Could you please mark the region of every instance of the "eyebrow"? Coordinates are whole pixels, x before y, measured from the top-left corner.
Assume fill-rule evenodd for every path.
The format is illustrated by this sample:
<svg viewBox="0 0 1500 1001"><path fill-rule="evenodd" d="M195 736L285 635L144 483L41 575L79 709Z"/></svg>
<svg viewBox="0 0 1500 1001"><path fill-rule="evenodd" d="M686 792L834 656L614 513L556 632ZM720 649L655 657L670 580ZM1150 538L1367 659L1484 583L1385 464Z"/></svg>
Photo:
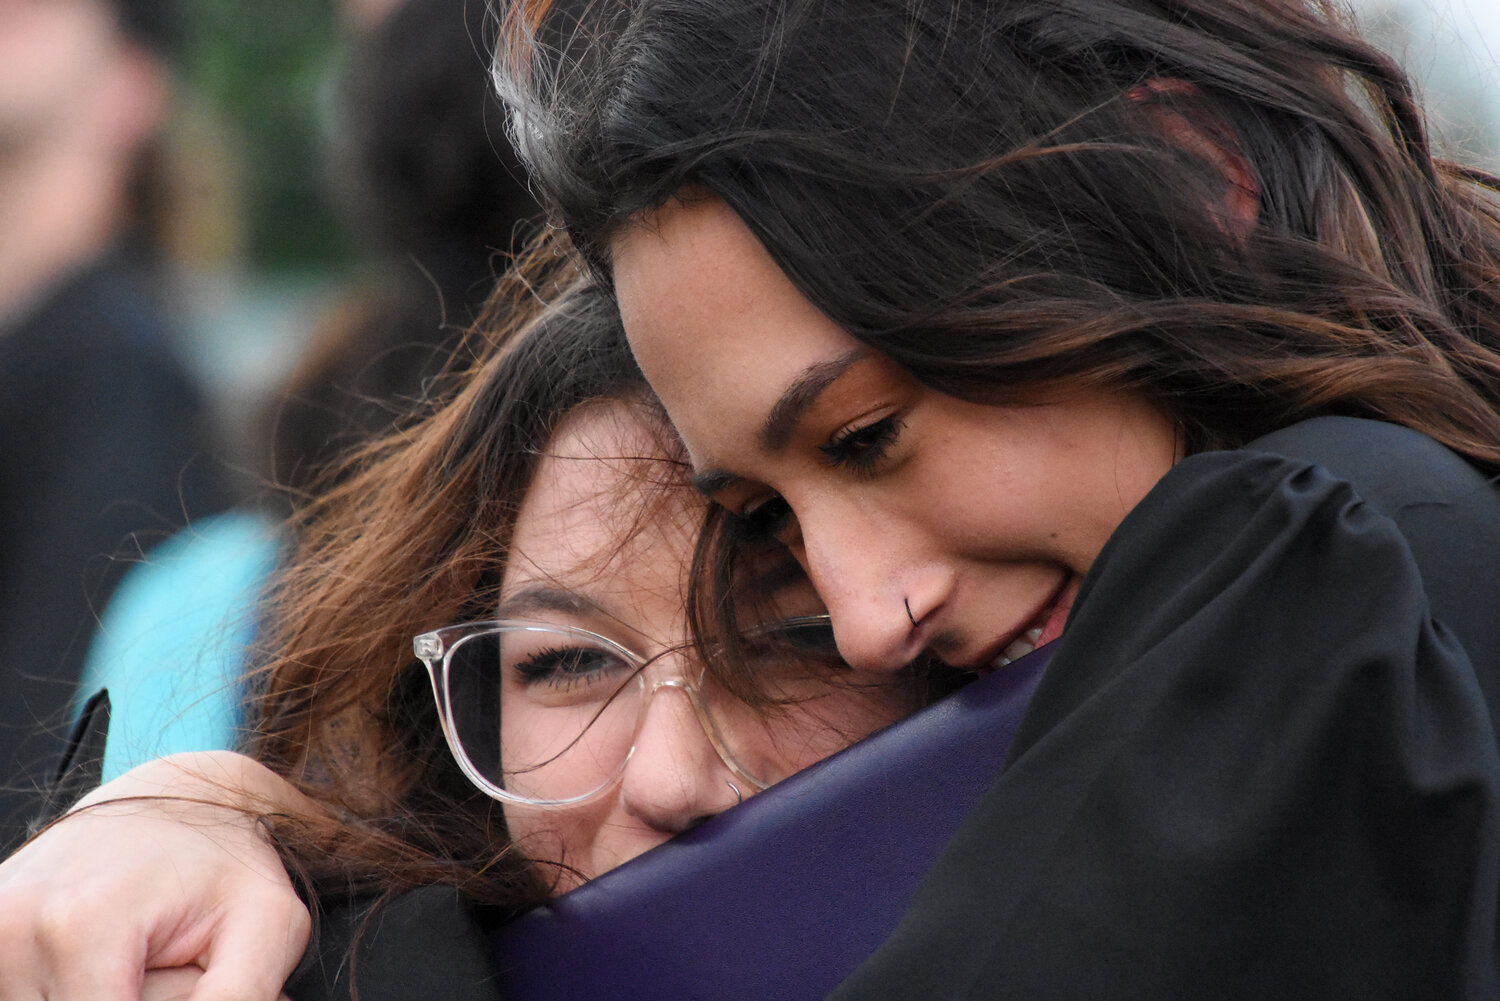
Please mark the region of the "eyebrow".
<svg viewBox="0 0 1500 1001"><path fill-rule="evenodd" d="M868 349L862 345L851 349L838 357L810 365L785 389L767 414L757 435L760 446L764 451L774 454L785 449L800 420L823 392L853 366L868 356ZM693 474L692 484L700 493L710 497L737 482L741 477L725 470L711 468Z"/></svg>
<svg viewBox="0 0 1500 1001"><path fill-rule="evenodd" d="M869 351L862 345L849 350L839 357L811 365L785 389L767 415L758 436L762 449L775 454L785 448L801 418L823 392L852 366L867 357Z"/></svg>
<svg viewBox="0 0 1500 1001"><path fill-rule="evenodd" d="M525 587L500 603L496 611L496 617L502 619L524 617L531 612L548 611L572 615L580 615L598 611L595 605L575 593L559 588L536 584Z"/></svg>

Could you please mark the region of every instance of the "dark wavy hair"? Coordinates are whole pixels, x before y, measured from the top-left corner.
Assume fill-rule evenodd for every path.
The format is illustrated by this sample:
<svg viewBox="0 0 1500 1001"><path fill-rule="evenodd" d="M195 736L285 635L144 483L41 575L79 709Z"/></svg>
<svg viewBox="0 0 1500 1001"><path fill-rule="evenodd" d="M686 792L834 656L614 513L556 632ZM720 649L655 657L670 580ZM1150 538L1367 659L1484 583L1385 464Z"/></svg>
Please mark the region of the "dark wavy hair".
<svg viewBox="0 0 1500 1001"><path fill-rule="evenodd" d="M608 280L610 240L625 224L685 190L707 190L737 211L795 285L834 321L935 388L970 399L992 399L1015 383L1064 378L1143 393L1177 418L1190 450L1234 446L1307 416L1346 413L1415 427L1492 471L1500 467L1500 233L1493 177L1433 158L1409 80L1393 60L1361 39L1329 0L633 0L605 3L524 0L506 10L496 76L535 186L596 271ZM1235 219L1235 199L1249 202L1248 219Z"/></svg>

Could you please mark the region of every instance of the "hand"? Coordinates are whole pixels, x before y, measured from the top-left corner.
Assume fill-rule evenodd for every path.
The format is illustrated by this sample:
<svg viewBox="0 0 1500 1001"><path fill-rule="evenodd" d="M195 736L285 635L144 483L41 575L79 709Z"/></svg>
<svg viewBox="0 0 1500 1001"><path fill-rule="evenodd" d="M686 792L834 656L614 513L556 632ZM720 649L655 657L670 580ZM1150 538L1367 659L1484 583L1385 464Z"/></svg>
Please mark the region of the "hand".
<svg viewBox="0 0 1500 1001"><path fill-rule="evenodd" d="M0 1001L137 1001L145 991L178 990L192 1001L274 1001L307 945L311 921L279 859L254 818L265 811L308 812L314 808L292 786L252 760L227 751L179 755L148 763L95 790L67 815L0 866ZM146 978L147 971L196 966L200 972L182 971Z"/></svg>
<svg viewBox="0 0 1500 1001"><path fill-rule="evenodd" d="M139 1001L188 1001L193 990L203 976L203 971L194 965L149 971L145 974Z"/></svg>

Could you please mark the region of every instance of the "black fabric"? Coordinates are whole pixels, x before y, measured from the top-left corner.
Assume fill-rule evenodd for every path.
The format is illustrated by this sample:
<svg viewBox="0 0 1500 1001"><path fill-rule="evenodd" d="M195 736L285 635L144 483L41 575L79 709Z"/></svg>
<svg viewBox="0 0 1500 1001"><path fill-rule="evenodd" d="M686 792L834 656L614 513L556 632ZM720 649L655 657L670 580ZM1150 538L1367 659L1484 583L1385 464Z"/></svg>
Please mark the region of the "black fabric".
<svg viewBox="0 0 1500 1001"><path fill-rule="evenodd" d="M69 735L65 749L47 792L47 796L38 819L42 822L49 822L62 814L87 793L101 784L103 767L111 716L111 705L107 689L100 688L85 702Z"/></svg>
<svg viewBox="0 0 1500 1001"><path fill-rule="evenodd" d="M364 897L327 905L316 917L315 936L304 962L285 989L292 1001L463 1001L502 1001L504 995L492 968L487 930L489 918L450 887L429 887L402 894L381 907Z"/></svg>
<svg viewBox="0 0 1500 1001"><path fill-rule="evenodd" d="M172 349L170 330L130 249L121 247L59 286L26 317L0 332L0 853L19 841L64 748L69 708L97 613L130 560L189 519L220 509L227 499L221 468L211 457L208 412Z"/></svg>
<svg viewBox="0 0 1500 1001"><path fill-rule="evenodd" d="M1500 894L1500 769L1495 716L1500 671L1500 491L1452 454L1410 430L1328 417L1279 432L1242 451L1199 455L1180 463L1125 521L1097 560L1022 725L1005 771L942 855L894 936L831 997L835 999L1436 999L1497 997L1497 898Z"/></svg>

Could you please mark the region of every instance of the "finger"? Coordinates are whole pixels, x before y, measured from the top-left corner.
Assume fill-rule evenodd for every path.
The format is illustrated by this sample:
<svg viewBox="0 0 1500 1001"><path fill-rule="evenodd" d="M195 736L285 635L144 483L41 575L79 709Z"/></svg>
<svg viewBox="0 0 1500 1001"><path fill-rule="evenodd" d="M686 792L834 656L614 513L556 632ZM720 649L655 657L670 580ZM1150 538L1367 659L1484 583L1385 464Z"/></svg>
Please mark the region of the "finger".
<svg viewBox="0 0 1500 1001"><path fill-rule="evenodd" d="M12 856L0 870L0 1001L18 1001L43 997L61 1001L136 1001L144 959L137 915L89 889L91 873L72 882L84 892L58 893L49 881L71 877L68 856L52 857L45 846L34 842Z"/></svg>
<svg viewBox="0 0 1500 1001"><path fill-rule="evenodd" d="M217 928L208 952L202 961L204 972L189 996L191 1001L276 1001L285 983L300 961L310 936L311 920L307 910L288 887L285 893L270 895L257 905L242 905Z"/></svg>
<svg viewBox="0 0 1500 1001"><path fill-rule="evenodd" d="M36 963L32 978L40 987L41 995L52 1001L132 1001L139 996L144 969L143 935L122 923L115 927L100 927L91 907L71 899L53 899L37 911L34 942Z"/></svg>
<svg viewBox="0 0 1500 1001"><path fill-rule="evenodd" d="M186 1001L190 996L193 989L203 975L203 971L195 966L188 966L148 971L145 975L139 995L140 1001Z"/></svg>

